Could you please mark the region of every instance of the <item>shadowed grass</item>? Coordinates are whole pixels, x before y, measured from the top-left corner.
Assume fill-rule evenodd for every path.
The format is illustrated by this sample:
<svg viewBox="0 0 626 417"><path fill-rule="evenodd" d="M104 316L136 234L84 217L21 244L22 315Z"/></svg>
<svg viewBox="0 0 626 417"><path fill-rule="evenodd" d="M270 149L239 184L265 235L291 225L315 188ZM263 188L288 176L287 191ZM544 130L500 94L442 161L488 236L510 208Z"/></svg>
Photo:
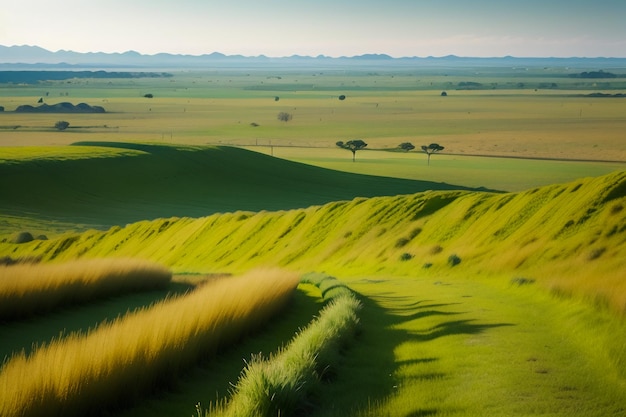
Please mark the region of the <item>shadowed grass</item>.
<svg viewBox="0 0 626 417"><path fill-rule="evenodd" d="M345 173L292 162L233 147L182 146L95 142L82 142L70 147L59 148L53 153L40 152L36 154L28 148L22 148L26 156L0 161L0 192L3 198L0 210L4 223L0 223L6 232L22 231L24 222L35 222L33 233L48 233L46 227L57 233L64 225L75 223L74 229L103 228L149 219L177 216L201 217L220 212L274 210L300 208L332 201L380 195L408 194L429 189L465 189L448 184ZM85 159L85 153L92 149L97 157Z"/></svg>

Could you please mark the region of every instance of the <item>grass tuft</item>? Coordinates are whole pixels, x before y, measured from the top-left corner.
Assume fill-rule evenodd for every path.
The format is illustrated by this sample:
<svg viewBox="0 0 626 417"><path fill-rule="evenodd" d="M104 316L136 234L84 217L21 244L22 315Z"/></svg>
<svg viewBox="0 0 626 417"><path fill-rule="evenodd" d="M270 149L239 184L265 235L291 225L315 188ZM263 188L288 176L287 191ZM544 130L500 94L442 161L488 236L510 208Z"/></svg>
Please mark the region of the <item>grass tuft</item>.
<svg viewBox="0 0 626 417"><path fill-rule="evenodd" d="M59 264L8 263L4 266L0 266L0 320L9 320L46 312L56 308L77 304L130 292L164 288L171 281L171 272L166 268L153 262L136 259L93 259L75 261Z"/></svg>
<svg viewBox="0 0 626 417"><path fill-rule="evenodd" d="M255 416L260 417L300 415L313 406L312 401L316 388L322 381L330 379L334 371L334 367L340 359L340 349L354 337L359 322L357 314L362 305L347 287L332 277L307 277L303 282L322 284L327 287L336 289L332 296L325 295L328 302L316 320L295 336L288 346L266 359L259 355L253 357L242 373L229 402L221 407L217 406L217 414L229 417L244 417Z"/></svg>

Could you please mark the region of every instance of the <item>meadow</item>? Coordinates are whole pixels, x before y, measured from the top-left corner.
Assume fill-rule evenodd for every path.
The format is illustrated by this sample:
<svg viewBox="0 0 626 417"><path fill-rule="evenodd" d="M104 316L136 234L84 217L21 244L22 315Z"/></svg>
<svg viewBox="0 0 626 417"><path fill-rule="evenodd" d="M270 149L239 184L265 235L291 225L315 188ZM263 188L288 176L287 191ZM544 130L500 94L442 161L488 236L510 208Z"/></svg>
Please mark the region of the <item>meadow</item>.
<svg viewBox="0 0 626 417"><path fill-rule="evenodd" d="M587 94L623 92L624 77L601 82L568 77L577 68L458 68L388 69L382 66L358 70L281 68L180 71L166 79L75 79L27 85L1 85L0 142L0 256L40 260L38 267L61 266L79 259L137 258L159 263L174 274L167 286L99 298L0 324L0 346L5 359L0 375L6 415L84 415L153 416L157 415L466 416L620 416L626 411L625 332L626 187L625 99L592 97ZM273 293L279 299L269 315L245 308L254 318L240 336L225 335L217 348L212 338L221 318L191 319L249 305L248 297L259 296L260 310L275 303L264 296ZM68 101L106 107L105 114L20 114L10 111L19 104L34 104L41 98L48 103ZM134 380L137 368L148 376L130 392L112 392L83 375L102 375L94 357L109 355L113 380ZM58 360L45 359L53 350L62 358L80 351L100 352L63 370L39 372ZM446 147L427 164L425 153L398 151L401 142L423 145L435 142ZM23 394L44 381L68 383L57 396ZM357 137L369 144L355 156L334 145ZM13 243L17 232L47 235L24 243ZM276 273L239 276L259 267L281 267ZM60 119L71 123L64 132L52 127ZM294 116L287 123L276 118L280 111Z"/></svg>

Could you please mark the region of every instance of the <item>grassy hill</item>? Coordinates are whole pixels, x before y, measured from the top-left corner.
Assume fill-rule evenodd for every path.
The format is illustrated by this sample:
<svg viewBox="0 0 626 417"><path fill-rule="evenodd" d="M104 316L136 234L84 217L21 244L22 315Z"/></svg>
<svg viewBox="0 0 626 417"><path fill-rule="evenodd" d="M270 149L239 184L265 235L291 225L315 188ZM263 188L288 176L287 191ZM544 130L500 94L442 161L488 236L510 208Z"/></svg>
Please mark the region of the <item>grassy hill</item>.
<svg viewBox="0 0 626 417"><path fill-rule="evenodd" d="M621 415L626 406L626 359L623 316L626 311L626 171L508 194L456 189L448 185L345 174L310 167L231 148L202 148L116 144L112 147L77 146L33 155L21 153L0 164L4 171L2 192L12 200L3 200L3 219L23 227L23 219L49 227L51 220L70 222L79 215L83 226L129 222L102 230L71 231L49 239L18 244L0 241L0 257L40 256L43 261L54 263L76 258L137 257L161 262L177 272L236 273L263 266L279 266L299 272L318 271L340 277L363 300L362 333L343 355L335 377L322 387L312 416L444 415L563 415L590 416ZM163 415L166 406L181 415L193 413L193 405L214 402L217 390L226 396L234 373L205 376L216 383L215 391L205 388L206 380L191 380L180 393L162 395L126 415ZM259 352L254 337L221 361L238 370L249 352ZM289 314L304 322L311 311L299 303ZM17 329L4 327L5 340L12 340ZM4 215L12 206L15 219ZM80 310L66 314L85 315Z"/></svg>
<svg viewBox="0 0 626 417"><path fill-rule="evenodd" d="M573 183L542 187L519 193L496 194L484 192L454 191L431 191L407 195L356 199L285 211L237 212L197 218L177 217L138 222L104 231L91 230L81 234L68 234L57 239L17 245L5 243L0 245L0 255L40 255L46 260L63 260L77 257L138 256L162 262L180 272L235 272L261 265L277 265L306 270L323 270L340 276L381 272L429 275L471 271L475 276L506 275L509 279L520 278L539 281L565 292L583 292L604 299L611 299L618 309L626 311L623 276L626 265L626 171L602 177L579 180ZM284 180L294 189L293 178ZM200 204L191 210L202 211Z"/></svg>
<svg viewBox="0 0 626 417"><path fill-rule="evenodd" d="M2 229L12 232L28 226L41 233L90 228L102 228L162 217L202 217L218 212L276 210L308 207L338 200L385 195L408 194L431 189L468 189L447 184L344 173L292 162L233 147L198 147L98 142L82 142L70 147L7 150L0 160L0 181Z"/></svg>

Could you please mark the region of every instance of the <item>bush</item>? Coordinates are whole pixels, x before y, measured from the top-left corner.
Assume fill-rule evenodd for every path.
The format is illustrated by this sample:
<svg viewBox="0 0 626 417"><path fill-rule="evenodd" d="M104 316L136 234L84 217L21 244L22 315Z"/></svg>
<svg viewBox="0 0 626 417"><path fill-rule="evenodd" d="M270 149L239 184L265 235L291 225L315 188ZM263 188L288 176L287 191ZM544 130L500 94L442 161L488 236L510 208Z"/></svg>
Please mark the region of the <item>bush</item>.
<svg viewBox="0 0 626 417"><path fill-rule="evenodd" d="M439 245L435 245L435 246L431 248L430 253L433 255L440 253L443 251L443 247L442 247Z"/></svg>
<svg viewBox="0 0 626 417"><path fill-rule="evenodd" d="M397 248L401 248L403 247L411 241L407 238L401 238L396 241L395 246Z"/></svg>
<svg viewBox="0 0 626 417"><path fill-rule="evenodd" d="M448 257L448 264L452 267L453 267L461 263L461 258L456 255L457 254L453 254Z"/></svg>
<svg viewBox="0 0 626 417"><path fill-rule="evenodd" d="M285 112L280 112L277 117L278 120L286 122L290 121L292 118L293 117L292 114Z"/></svg>
<svg viewBox="0 0 626 417"><path fill-rule="evenodd" d="M594 260L599 258L606 250L606 248L605 247L602 247L594 249L589 253L588 260Z"/></svg>
<svg viewBox="0 0 626 417"><path fill-rule="evenodd" d="M535 281L535 279L522 277L516 277L511 280L511 284L517 285L519 286L533 284Z"/></svg>
<svg viewBox="0 0 626 417"><path fill-rule="evenodd" d="M400 258L401 261L407 261L412 259L413 257L413 255L408 253L403 253Z"/></svg>
<svg viewBox="0 0 626 417"><path fill-rule="evenodd" d="M11 243L20 244L30 242L34 240L33 236L30 232L24 231L16 234L11 237L10 241Z"/></svg>
<svg viewBox="0 0 626 417"><path fill-rule="evenodd" d="M70 123L66 121L59 121L55 123L54 127L60 131L66 130L69 127Z"/></svg>

